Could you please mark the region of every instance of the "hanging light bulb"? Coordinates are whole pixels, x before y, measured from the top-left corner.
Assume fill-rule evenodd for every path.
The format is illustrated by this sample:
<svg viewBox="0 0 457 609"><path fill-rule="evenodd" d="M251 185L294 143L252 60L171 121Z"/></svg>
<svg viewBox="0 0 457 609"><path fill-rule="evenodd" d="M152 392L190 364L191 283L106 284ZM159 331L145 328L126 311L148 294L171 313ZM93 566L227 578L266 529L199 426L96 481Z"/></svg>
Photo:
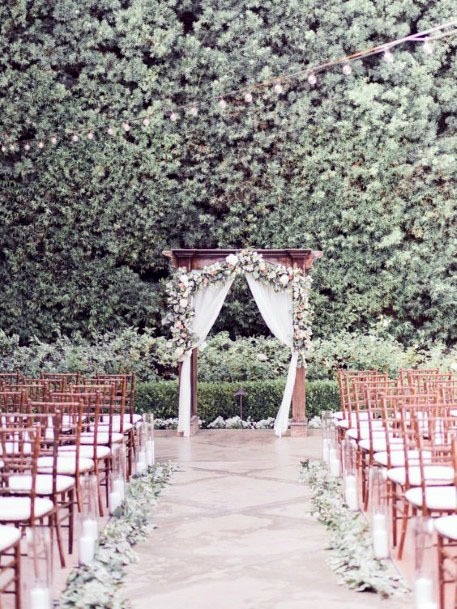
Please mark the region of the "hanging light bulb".
<svg viewBox="0 0 457 609"><path fill-rule="evenodd" d="M14 152L15 150L15 145L13 144L11 144L9 148L10 148L10 151Z"/></svg>
<svg viewBox="0 0 457 609"><path fill-rule="evenodd" d="M114 130L111 126L109 127L108 127L107 131L108 135L112 135L114 134Z"/></svg>
<svg viewBox="0 0 457 609"><path fill-rule="evenodd" d="M428 38L426 38L423 45L423 50L424 54L429 55L433 54L433 45L430 39Z"/></svg>
<svg viewBox="0 0 457 609"><path fill-rule="evenodd" d="M122 125L122 127L126 133L127 132L130 131L131 127L130 127L129 123L125 122Z"/></svg>
<svg viewBox="0 0 457 609"><path fill-rule="evenodd" d="M44 143L43 141L39 141L38 143L38 147L39 149L43 149L44 147Z"/></svg>
<svg viewBox="0 0 457 609"><path fill-rule="evenodd" d="M352 67L348 64L345 64L342 69L343 74L347 76L351 75L352 71Z"/></svg>
<svg viewBox="0 0 457 609"><path fill-rule="evenodd" d="M169 117L172 122L176 122L177 121L179 117L176 113L172 112Z"/></svg>
<svg viewBox="0 0 457 609"><path fill-rule="evenodd" d="M221 109L225 109L227 105L227 103L224 98L221 98L219 101L219 105Z"/></svg>
<svg viewBox="0 0 457 609"><path fill-rule="evenodd" d="M50 142L54 145L57 144L57 138L56 136L52 136L50 141L52 141Z"/></svg>
<svg viewBox="0 0 457 609"><path fill-rule="evenodd" d="M146 118L143 119L143 124L145 127L149 126L150 122L150 119L146 117Z"/></svg>
<svg viewBox="0 0 457 609"><path fill-rule="evenodd" d="M79 140L79 136L76 134L75 133L72 137L72 141L74 142L78 142Z"/></svg>
<svg viewBox="0 0 457 609"><path fill-rule="evenodd" d="M198 115L198 110L197 106L192 106L189 110L189 114L190 114L195 117L196 116Z"/></svg>
<svg viewBox="0 0 457 609"><path fill-rule="evenodd" d="M275 83L274 88L275 93L279 94L283 93L283 88L281 84L279 83Z"/></svg>
<svg viewBox="0 0 457 609"><path fill-rule="evenodd" d="M385 49L383 57L385 62L388 63L393 63L394 61L394 56L390 50L389 49Z"/></svg>
<svg viewBox="0 0 457 609"><path fill-rule="evenodd" d="M317 82L317 78L315 74L314 73L310 73L307 79L308 83L312 86L316 85Z"/></svg>
<svg viewBox="0 0 457 609"><path fill-rule="evenodd" d="M247 92L244 97L245 102L248 103L252 103L253 99L253 97L251 93L249 92Z"/></svg>
<svg viewBox="0 0 457 609"><path fill-rule="evenodd" d="M89 132L87 135L87 137L89 140L93 140L94 139L94 135L93 132Z"/></svg>
<svg viewBox="0 0 457 609"><path fill-rule="evenodd" d="M7 149L6 146L2 145L1 149L3 153L4 152L5 153Z"/></svg>
<svg viewBox="0 0 457 609"><path fill-rule="evenodd" d="M27 143L24 145L24 149L27 151L31 150L30 149L30 145L31 144Z"/></svg>

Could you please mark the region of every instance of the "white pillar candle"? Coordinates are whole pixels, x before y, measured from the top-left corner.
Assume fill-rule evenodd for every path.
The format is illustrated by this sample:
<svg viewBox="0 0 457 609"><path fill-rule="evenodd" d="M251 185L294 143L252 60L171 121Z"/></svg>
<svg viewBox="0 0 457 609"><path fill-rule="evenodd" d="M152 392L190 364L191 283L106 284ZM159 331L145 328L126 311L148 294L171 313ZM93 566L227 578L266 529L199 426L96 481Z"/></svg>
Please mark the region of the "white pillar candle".
<svg viewBox="0 0 457 609"><path fill-rule="evenodd" d="M30 590L30 609L51 609L51 597L49 588L36 586Z"/></svg>
<svg viewBox="0 0 457 609"><path fill-rule="evenodd" d="M138 454L136 465L136 471L137 475L143 475L147 470L147 464L146 451L145 449L141 449Z"/></svg>
<svg viewBox="0 0 457 609"><path fill-rule="evenodd" d="M154 440L148 440L146 443L146 459L147 465L148 467L154 465L155 461L155 451Z"/></svg>
<svg viewBox="0 0 457 609"><path fill-rule="evenodd" d="M386 518L385 514L381 513L374 513L372 519L372 525L373 531L387 531L387 525Z"/></svg>
<svg viewBox="0 0 457 609"><path fill-rule="evenodd" d="M115 478L112 483L112 488L113 492L118 493L121 499L121 503L124 500L125 496L125 487L124 480L121 478Z"/></svg>
<svg viewBox="0 0 457 609"><path fill-rule="evenodd" d="M334 477L338 477L340 474L340 465L338 457L337 450L333 448L332 447L329 451L329 470L330 476Z"/></svg>
<svg viewBox="0 0 457 609"><path fill-rule="evenodd" d="M85 519L82 524L82 537L90 537L95 540L99 539L98 538L98 524L97 520L93 519Z"/></svg>
<svg viewBox="0 0 457 609"><path fill-rule="evenodd" d="M425 576L420 576L415 580L414 585L415 605L416 609L431 609L429 605L433 605L433 582L432 578Z"/></svg>
<svg viewBox="0 0 457 609"><path fill-rule="evenodd" d="M95 539L90 536L81 536L78 541L79 547L79 563L82 565L87 565L93 560L95 552Z"/></svg>
<svg viewBox="0 0 457 609"><path fill-rule="evenodd" d="M355 475L346 475L344 483L345 501L350 511L358 511L359 507L357 487L357 480Z"/></svg>
<svg viewBox="0 0 457 609"><path fill-rule="evenodd" d="M122 501L120 493L113 490L109 494L109 510L110 514L113 514L116 509L120 506Z"/></svg>
<svg viewBox="0 0 457 609"><path fill-rule="evenodd" d="M385 559L389 557L389 547L387 531L379 529L373 531L373 550L375 558L380 559Z"/></svg>
<svg viewBox="0 0 457 609"><path fill-rule="evenodd" d="M323 438L323 458L324 462L329 463L329 455L331 447L331 443L329 438Z"/></svg>

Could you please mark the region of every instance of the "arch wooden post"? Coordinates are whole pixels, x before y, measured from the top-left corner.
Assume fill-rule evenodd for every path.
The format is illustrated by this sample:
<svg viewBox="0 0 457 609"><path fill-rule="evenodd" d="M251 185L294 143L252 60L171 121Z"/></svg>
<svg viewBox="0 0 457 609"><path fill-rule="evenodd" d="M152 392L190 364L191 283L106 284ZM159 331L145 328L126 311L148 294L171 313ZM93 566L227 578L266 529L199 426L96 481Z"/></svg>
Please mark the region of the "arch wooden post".
<svg viewBox="0 0 457 609"><path fill-rule="evenodd" d="M228 255L238 253L241 249L175 249L177 250L164 251L163 255L170 259L173 269L184 268L188 271L199 270L213 263L224 261ZM311 270L314 261L322 256L324 252L307 249L286 249L282 250L262 249L255 249L267 262L300 268L307 273ZM291 436L305 436L307 432L306 405L306 368L300 366L297 370L292 400L292 419L290 431ZM198 432L198 349L193 349L191 359L191 417L190 434L193 435ZM181 375L181 365L178 373Z"/></svg>

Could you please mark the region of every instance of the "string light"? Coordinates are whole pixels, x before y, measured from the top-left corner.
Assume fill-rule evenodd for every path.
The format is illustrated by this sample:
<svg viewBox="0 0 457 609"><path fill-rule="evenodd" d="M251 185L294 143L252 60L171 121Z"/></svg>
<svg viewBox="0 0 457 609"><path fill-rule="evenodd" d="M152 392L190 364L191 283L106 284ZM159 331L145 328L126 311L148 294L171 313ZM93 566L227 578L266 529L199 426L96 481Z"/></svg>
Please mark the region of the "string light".
<svg viewBox="0 0 457 609"><path fill-rule="evenodd" d="M56 136L52 136L50 141L51 141L52 144L55 145L57 144L57 138Z"/></svg>
<svg viewBox="0 0 457 609"><path fill-rule="evenodd" d="M44 143L43 141L39 141L38 143L38 147L39 149L43 149L44 147Z"/></svg>
<svg viewBox="0 0 457 609"><path fill-rule="evenodd" d="M315 73L342 65L342 71L347 76L352 74L351 63L377 54L383 54L383 60L391 64L395 59L390 49L406 43L417 42L422 43L423 54L432 55L434 48L433 41L452 36L457 35L457 20L440 24L424 31L413 34L370 48L314 66L311 72L309 68L292 73L281 75L269 81L254 83L249 85L250 90L262 89L266 86L273 86L274 90L278 95L284 92L283 83L288 83L296 79L305 77L310 86L317 84L317 78ZM217 98L220 109L224 109L228 106L225 97L232 99L243 94L245 103L252 103L253 97L251 90L246 92L247 86L243 88L225 93L224 97ZM10 144L6 141L1 147L2 152L13 151L23 149L27 151L31 150L30 142L35 141L31 139ZM181 109L192 116L197 116L199 112L199 107L210 104L214 98L195 103L189 109L188 105L179 106L175 109ZM130 122L137 122L142 121L144 126L150 125L150 118L132 118ZM173 121L178 120L179 116L174 110L170 110L169 118ZM84 130L88 140L96 139L93 131ZM122 123L122 128L126 133L132 128L127 121ZM115 135L116 131L112 126L108 126L105 131L109 135ZM76 133L71 136L71 141L78 142L81 137ZM50 140L53 144L57 144L57 139L54 135ZM4 142L9 137L4 134ZM38 148L42 148L38 142Z"/></svg>
<svg viewBox="0 0 457 609"><path fill-rule="evenodd" d="M274 85L274 89L275 93L279 94L283 93L283 86L279 83L275 83Z"/></svg>
<svg viewBox="0 0 457 609"><path fill-rule="evenodd" d="M389 49L385 49L383 57L385 62L388 63L393 63L394 61L394 57L392 53Z"/></svg>
<svg viewBox="0 0 457 609"><path fill-rule="evenodd" d="M317 81L317 78L315 74L313 73L311 73L308 77L307 79L308 83L312 86L316 85Z"/></svg>

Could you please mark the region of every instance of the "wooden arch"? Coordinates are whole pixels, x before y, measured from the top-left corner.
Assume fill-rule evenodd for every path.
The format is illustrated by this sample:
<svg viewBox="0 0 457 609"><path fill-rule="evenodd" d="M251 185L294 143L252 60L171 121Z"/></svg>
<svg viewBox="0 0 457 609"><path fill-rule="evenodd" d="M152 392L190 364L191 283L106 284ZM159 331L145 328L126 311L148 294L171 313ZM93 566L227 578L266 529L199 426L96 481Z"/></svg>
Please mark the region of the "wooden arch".
<svg viewBox="0 0 457 609"><path fill-rule="evenodd" d="M241 249L175 249L163 251L163 255L170 259L173 269L184 268L188 271L195 270L200 270L211 264L224 261L228 255L238 253ZM265 260L271 263L284 265L302 269L307 273L312 269L314 261L322 256L324 252L307 249L255 249ZM300 367L297 371L292 401L292 419L290 432L292 436L305 436L307 431L306 410L306 392L305 388L306 368ZM198 417L197 413L198 403L198 349L193 349L191 361L192 371L191 394L191 436L198 432Z"/></svg>

